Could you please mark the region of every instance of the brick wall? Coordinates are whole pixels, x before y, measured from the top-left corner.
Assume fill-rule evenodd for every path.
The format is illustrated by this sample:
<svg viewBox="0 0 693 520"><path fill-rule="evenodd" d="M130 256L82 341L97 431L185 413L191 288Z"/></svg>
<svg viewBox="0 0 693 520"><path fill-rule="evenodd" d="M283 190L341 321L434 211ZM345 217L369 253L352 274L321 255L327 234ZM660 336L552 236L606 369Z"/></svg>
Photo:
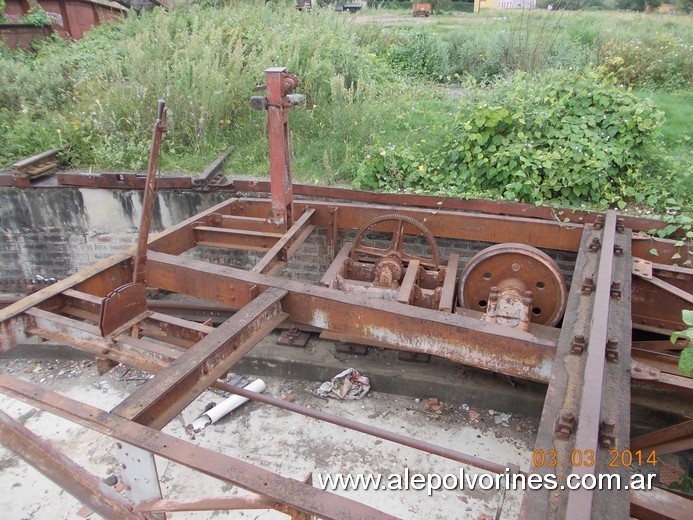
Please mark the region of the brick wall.
<svg viewBox="0 0 693 520"><path fill-rule="evenodd" d="M0 281L36 278L64 278L98 261L135 244L140 216L142 191L80 189L74 188L30 189L0 188ZM159 232L227 198L229 194L192 192L160 191L157 196L152 222L152 232Z"/></svg>
<svg viewBox="0 0 693 520"><path fill-rule="evenodd" d="M45 278L64 278L98 261L135 244L142 193L138 191L80 189L74 188L46 189L28 189L0 188L0 281L33 278L38 275ZM191 216L225 199L228 195L217 193L163 191L158 193L152 224L153 232L157 232ZM325 229L316 229L285 267L279 272L280 276L316 284L331 263ZM262 253L198 247L186 254L214 263L250 270L261 257ZM444 264L451 253L460 254L460 271L474 255L492 244L448 239L437 239L441 260ZM570 284L576 254L546 251L557 262ZM407 250L420 255L429 255L430 247L423 237L407 240ZM338 238L338 251L344 242L355 238L356 230L342 230ZM383 235L380 246L386 246L388 242Z"/></svg>

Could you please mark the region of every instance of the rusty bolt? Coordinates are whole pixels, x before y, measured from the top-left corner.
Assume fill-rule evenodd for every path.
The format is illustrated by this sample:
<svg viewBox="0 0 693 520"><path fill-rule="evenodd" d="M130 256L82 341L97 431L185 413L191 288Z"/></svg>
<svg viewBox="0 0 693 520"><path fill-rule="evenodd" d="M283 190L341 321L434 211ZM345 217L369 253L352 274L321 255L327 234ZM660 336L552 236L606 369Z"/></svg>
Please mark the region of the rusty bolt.
<svg viewBox="0 0 693 520"><path fill-rule="evenodd" d="M618 245L614 245L614 252L615 256L622 256L623 254L623 249L622 247Z"/></svg>
<svg viewBox="0 0 693 520"><path fill-rule="evenodd" d="M621 283L617 281L613 281L611 285L610 293L612 298L620 299L622 295L621 287Z"/></svg>
<svg viewBox="0 0 693 520"><path fill-rule="evenodd" d="M126 464L122 463L121 465L122 469L127 469L127 468Z"/></svg>
<svg viewBox="0 0 693 520"><path fill-rule="evenodd" d="M613 433L615 428L615 424L617 423L611 419L606 419L601 422L601 427L603 432L609 434Z"/></svg>
<svg viewBox="0 0 693 520"><path fill-rule="evenodd" d="M615 445L615 437L614 432L616 423L611 419L606 419L600 422L599 442L602 447L606 449L612 449Z"/></svg>
<svg viewBox="0 0 693 520"><path fill-rule="evenodd" d="M607 361L614 362L618 361L619 357L618 347L619 343L617 340L609 339L606 345L606 357Z"/></svg>
<svg viewBox="0 0 693 520"><path fill-rule="evenodd" d="M118 443L117 441L116 446L118 449L122 449L122 445L119 441Z"/></svg>
<svg viewBox="0 0 693 520"><path fill-rule="evenodd" d="M557 437L563 439L567 439L574 430L575 426L575 419L573 414L569 412L564 412L566 413L562 413L558 420L554 429Z"/></svg>
<svg viewBox="0 0 693 520"><path fill-rule="evenodd" d="M523 303L527 305L531 305L533 298L532 292L530 291L525 291L524 294L523 299Z"/></svg>
<svg viewBox="0 0 693 520"><path fill-rule="evenodd" d="M604 219L603 215L599 214L600 215L597 215L594 222L593 227L596 230L601 230L603 226L604 220Z"/></svg>
<svg viewBox="0 0 693 520"><path fill-rule="evenodd" d="M572 341L571 340L571 345L570 352L574 354L582 354L583 350L587 348L585 337L582 335L575 335Z"/></svg>
<svg viewBox="0 0 693 520"><path fill-rule="evenodd" d="M622 217L618 217L616 221L616 232L621 233L623 233L625 228L624 223L625 225L625 219Z"/></svg>
<svg viewBox="0 0 693 520"><path fill-rule="evenodd" d="M592 277L585 277L582 284L581 290L581 294L586 295L590 295L594 289L595 286L594 281Z"/></svg>
<svg viewBox="0 0 693 520"><path fill-rule="evenodd" d="M601 243L598 237L594 237L588 247L588 251L593 252L594 252L598 251L601 246Z"/></svg>
<svg viewBox="0 0 693 520"><path fill-rule="evenodd" d="M498 300L499 296L499 291L498 287L493 286L490 290L489 297L489 301L493 302Z"/></svg>

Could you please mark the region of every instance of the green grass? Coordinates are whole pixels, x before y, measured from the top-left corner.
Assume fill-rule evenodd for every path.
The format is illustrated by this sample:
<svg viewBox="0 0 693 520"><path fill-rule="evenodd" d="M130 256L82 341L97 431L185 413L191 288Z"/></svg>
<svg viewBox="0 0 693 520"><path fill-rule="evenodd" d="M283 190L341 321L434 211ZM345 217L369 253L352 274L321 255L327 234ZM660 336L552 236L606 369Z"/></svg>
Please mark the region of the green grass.
<svg viewBox="0 0 693 520"><path fill-rule="evenodd" d="M73 144L70 154L72 165L104 170L145 168L156 99L165 98L172 113L162 153L162 168L168 171L199 172L230 144L234 148L226 169L235 174L267 176L266 114L250 111L248 100L254 85L264 81L263 69L282 64L300 77L298 91L307 95L307 105L291 110L292 167L297 180L328 184L352 182L368 154L385 145L410 146L425 139L432 149L442 136L432 134L454 119L474 82L492 91L497 81L520 70L538 73L546 69L599 70L607 81L621 81L648 94L667 114L664 151L675 158L690 157L690 140L685 140L686 121L691 115L691 95L693 24L690 17L600 12L533 12L486 11L479 15L459 13L416 20L407 13L368 11L351 16L318 9L301 13L284 4L234 0L221 7L184 6L168 12L161 10L131 16L121 23L98 27L74 45L58 40L42 45L35 54L10 53L0 48L0 167L68 141ZM622 62L618 51L629 49ZM662 51L654 43L664 41ZM434 54L440 59L426 61Z"/></svg>
<svg viewBox="0 0 693 520"><path fill-rule="evenodd" d="M677 163L681 165L681 171L683 190L688 193L693 193L693 123L693 90L688 90L675 92L649 91L638 91L637 94L642 98L648 98L661 110L665 113L666 120L661 129L666 148L665 153L669 156L677 158Z"/></svg>
<svg viewBox="0 0 693 520"><path fill-rule="evenodd" d="M674 92L652 91L637 91L636 94L643 99L648 98L661 110L665 113L666 120L661 129L668 148L668 153L693 155L693 89Z"/></svg>

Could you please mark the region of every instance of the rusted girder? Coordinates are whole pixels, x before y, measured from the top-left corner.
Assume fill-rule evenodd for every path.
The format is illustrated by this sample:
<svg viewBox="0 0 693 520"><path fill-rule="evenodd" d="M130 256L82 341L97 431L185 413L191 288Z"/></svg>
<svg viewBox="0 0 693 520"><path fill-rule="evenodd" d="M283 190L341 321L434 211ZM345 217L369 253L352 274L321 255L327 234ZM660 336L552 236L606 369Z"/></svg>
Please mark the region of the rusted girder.
<svg viewBox="0 0 693 520"><path fill-rule="evenodd" d="M630 446L633 451L640 450L648 454L654 450L658 456L690 449L693 449L693 419L679 424L653 432L638 437L631 440Z"/></svg>
<svg viewBox="0 0 693 520"><path fill-rule="evenodd" d="M209 264L201 261L152 252L149 259L152 269L150 280L152 286L233 306L243 305L249 301L249 291L255 286L259 288L273 287L289 292L282 302L282 308L293 322L345 334L368 344L435 355L472 366L540 382L547 382L551 369L553 354L558 334L557 329L531 324L528 332L518 331L479 320L480 312L466 311L462 314L449 314L387 301L378 301L300 282L261 275L234 268Z"/></svg>
<svg viewBox="0 0 693 520"><path fill-rule="evenodd" d="M629 293L630 254L628 233L616 233L615 214L609 213L601 231L585 227L574 273L574 281L589 276L598 280L595 292L583 293L579 283L572 284L535 447L536 452L543 454L552 453L557 461L555 467L550 467L539 459L534 459L531 473L554 473L562 483L569 473L582 474L586 471L595 471L595 467L582 466L574 467L573 453L578 453L582 457L592 456L597 467L604 462L605 450L599 451L600 419L611 421L614 448L622 449L627 446L629 435L629 355L630 335L629 302L623 299L611 301L611 280L622 280L624 293ZM520 514L521 519L556 519L576 515L582 518L603 518L627 514L627 494L623 492L610 492L609 496L599 495L593 504L591 494L581 503L568 506L566 493L557 494L544 490L526 490ZM606 363L607 340L617 340L616 360ZM601 237L599 250L591 252L588 247L596 237ZM614 243L624 248L623 256L614 257Z"/></svg>
<svg viewBox="0 0 693 520"><path fill-rule="evenodd" d="M139 388L113 409L113 413L121 416L158 429L162 428L262 339L274 329L277 324L285 319L287 314L283 313L280 302L287 293L283 290L269 288L245 306L241 310L174 361L162 372Z"/></svg>
<svg viewBox="0 0 693 520"><path fill-rule="evenodd" d="M427 207L439 210L458 210L516 217L523 217L574 224L593 224L602 213L566 208L558 208L513 202L478 199L464 199L449 197L393 193L382 193L324 186L319 186L293 183L294 195L313 198L324 198L368 204L384 204L413 207ZM624 226L635 231L645 231L665 228L668 224L662 220L622 215ZM255 192L270 193L270 183L266 181L248 180L235 180L226 188L241 193Z"/></svg>
<svg viewBox="0 0 693 520"><path fill-rule="evenodd" d="M361 229L374 219L380 216L390 214L401 214L412 218L423 224L435 237L460 239L493 243L518 242L536 247L566 251L577 251L583 225L523 218L450 211L434 209L406 208L379 204L367 205L341 202L339 206L339 221L341 229ZM293 205L297 214L308 208L316 209L312 223L319 227L327 227L332 221L330 212L336 204L327 202L296 200ZM269 201L258 199L239 199L243 203L246 216L262 217L269 210ZM373 231L387 230L387 222L381 228L374 226Z"/></svg>
<svg viewBox="0 0 693 520"><path fill-rule="evenodd" d="M0 441L7 448L15 453L60 487L65 490L104 518L135 519L143 520L154 518L146 512L133 512L133 504L121 495L89 473L81 466L61 453L17 421L0 410Z"/></svg>
<svg viewBox="0 0 693 520"><path fill-rule="evenodd" d="M678 495L673 492L658 488L654 488L647 491L631 491L630 515L640 520L690 520L693 507L693 499Z"/></svg>
<svg viewBox="0 0 693 520"><path fill-rule="evenodd" d="M51 391L44 387L15 378L0 372L0 392L57 415L61 417L121 441L128 443L202 473L267 497L305 512L327 520L396 520L396 517L355 501L276 474L235 458L201 447L86 404L74 400Z"/></svg>
<svg viewBox="0 0 693 520"><path fill-rule="evenodd" d="M631 256L630 251L630 233L617 240L617 214L613 211L608 211L604 222L601 251L598 268L592 315L589 328L589 345L587 349L575 437L574 449L583 454L593 453L597 462L609 461L604 450L600 451L600 446L607 449L622 449L626 447L630 436L630 424L629 385L630 306L611 295L612 280L618 280L625 284L630 281ZM592 515L627 518L626 508L629 499L625 490L610 491L608 497L604 493L582 488L570 491L567 502L566 520L591 519ZM599 468L596 464L590 466L573 460L571 473L583 476L589 474L594 475ZM603 499L593 505L593 496L598 493ZM615 247L621 247L622 254L615 257Z"/></svg>
<svg viewBox="0 0 693 520"><path fill-rule="evenodd" d="M308 208L283 236L272 247L258 263L253 267L252 272L269 275L273 275L283 267L296 250L308 237L312 232L315 227L309 223L314 212L313 209Z"/></svg>

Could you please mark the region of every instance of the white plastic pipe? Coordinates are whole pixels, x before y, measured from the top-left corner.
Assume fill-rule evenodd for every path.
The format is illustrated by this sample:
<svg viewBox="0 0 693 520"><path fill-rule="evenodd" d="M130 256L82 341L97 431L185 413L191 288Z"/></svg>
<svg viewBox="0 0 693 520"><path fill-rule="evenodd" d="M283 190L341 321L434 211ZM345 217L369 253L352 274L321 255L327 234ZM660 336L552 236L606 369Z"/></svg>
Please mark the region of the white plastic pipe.
<svg viewBox="0 0 693 520"><path fill-rule="evenodd" d="M193 422L192 426L195 431L199 431L209 424L214 423L249 400L248 398L236 395L233 395L206 412ZM248 390L260 393L264 392L266 388L265 381L258 379L244 387Z"/></svg>

